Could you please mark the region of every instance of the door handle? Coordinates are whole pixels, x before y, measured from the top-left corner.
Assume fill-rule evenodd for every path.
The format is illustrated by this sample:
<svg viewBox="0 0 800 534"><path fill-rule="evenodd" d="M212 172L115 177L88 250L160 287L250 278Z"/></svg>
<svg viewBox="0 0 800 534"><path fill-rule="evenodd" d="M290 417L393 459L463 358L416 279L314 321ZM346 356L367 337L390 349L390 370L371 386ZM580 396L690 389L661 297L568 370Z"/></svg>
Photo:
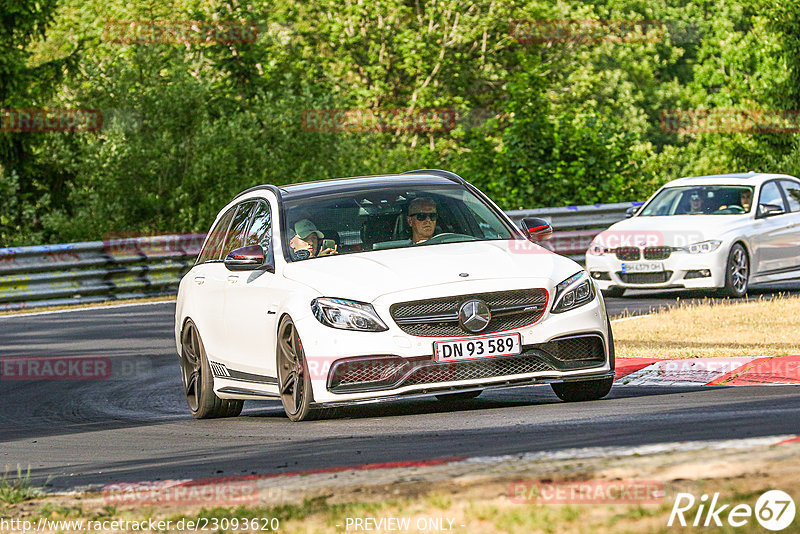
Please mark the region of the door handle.
<svg viewBox="0 0 800 534"><path fill-rule="evenodd" d="M227 279L230 284L235 284L238 280L239 279L238 275L229 275Z"/></svg>
<svg viewBox="0 0 800 534"><path fill-rule="evenodd" d="M196 276L194 277L194 281L197 285L201 285L204 283L205 279L205 277L203 276Z"/></svg>

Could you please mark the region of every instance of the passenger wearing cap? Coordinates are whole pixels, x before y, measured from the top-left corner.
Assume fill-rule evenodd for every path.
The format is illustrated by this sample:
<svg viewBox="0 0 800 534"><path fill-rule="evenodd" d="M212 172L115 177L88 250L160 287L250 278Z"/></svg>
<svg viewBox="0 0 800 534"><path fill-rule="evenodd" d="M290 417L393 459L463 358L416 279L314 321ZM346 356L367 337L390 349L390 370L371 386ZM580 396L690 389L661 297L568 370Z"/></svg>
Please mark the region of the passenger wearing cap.
<svg viewBox="0 0 800 534"><path fill-rule="evenodd" d="M703 199L698 192L693 192L690 197L689 209L688 214L699 214L704 213L703 208Z"/></svg>
<svg viewBox="0 0 800 534"><path fill-rule="evenodd" d="M324 234L318 230L312 221L308 219L301 219L293 225L294 234L289 243L293 251L293 257L296 259L306 259L312 257L317 257L338 254L336 244L333 249L329 248L320 251L321 240L324 239Z"/></svg>

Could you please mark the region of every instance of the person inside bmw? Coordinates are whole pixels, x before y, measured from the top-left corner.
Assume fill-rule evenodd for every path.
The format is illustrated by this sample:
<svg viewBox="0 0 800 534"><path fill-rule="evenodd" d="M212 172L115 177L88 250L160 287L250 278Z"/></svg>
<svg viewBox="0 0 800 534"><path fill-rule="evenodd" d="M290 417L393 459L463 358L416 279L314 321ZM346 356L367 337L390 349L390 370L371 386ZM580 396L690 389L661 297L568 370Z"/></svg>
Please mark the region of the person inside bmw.
<svg viewBox="0 0 800 534"><path fill-rule="evenodd" d="M704 213L703 206L703 199L698 192L693 192L690 197L689 208L688 214L700 214Z"/></svg>
<svg viewBox="0 0 800 534"><path fill-rule="evenodd" d="M292 255L294 259L307 259L313 257L317 257L338 254L336 244L331 248L329 243L323 248L324 240L324 234L318 230L312 221L308 219L301 219L293 225L294 234L289 243L292 249Z"/></svg>
<svg viewBox="0 0 800 534"><path fill-rule="evenodd" d="M744 212L749 212L752 204L753 193L751 189L746 189L741 192L740 197L740 203L741 207L746 211Z"/></svg>
<svg viewBox="0 0 800 534"><path fill-rule="evenodd" d="M412 243L417 244L422 243L433 237L436 230L437 212L437 208L433 199L429 197L419 197L414 199L409 203L408 210L407 222L412 232Z"/></svg>

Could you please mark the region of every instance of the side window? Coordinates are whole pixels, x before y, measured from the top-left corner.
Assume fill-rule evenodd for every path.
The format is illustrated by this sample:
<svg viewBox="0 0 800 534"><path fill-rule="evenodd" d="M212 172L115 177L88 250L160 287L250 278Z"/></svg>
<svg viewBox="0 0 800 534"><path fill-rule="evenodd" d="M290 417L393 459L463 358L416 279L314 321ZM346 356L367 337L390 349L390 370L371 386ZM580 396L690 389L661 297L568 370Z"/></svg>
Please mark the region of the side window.
<svg viewBox="0 0 800 534"><path fill-rule="evenodd" d="M251 219L250 216L257 203L250 201L239 204L226 238L221 257L223 258L233 250L244 246L245 234Z"/></svg>
<svg viewBox="0 0 800 534"><path fill-rule="evenodd" d="M198 258L197 263L203 263L209 261L217 260L224 240L236 209L235 207L228 210L219 220L209 233L204 246Z"/></svg>
<svg viewBox="0 0 800 534"><path fill-rule="evenodd" d="M765 184L762 187L760 195L759 204L767 204L776 206L785 209L783 198L777 183L773 181Z"/></svg>
<svg viewBox="0 0 800 534"><path fill-rule="evenodd" d="M792 180L783 180L780 182L786 195L789 206L789 211L794 212L800 212L800 183Z"/></svg>
<svg viewBox="0 0 800 534"><path fill-rule="evenodd" d="M260 244L266 252L270 250L272 234L271 215L269 204L266 202L259 202L256 208L252 224L246 235L245 241L243 246L247 246L256 244Z"/></svg>

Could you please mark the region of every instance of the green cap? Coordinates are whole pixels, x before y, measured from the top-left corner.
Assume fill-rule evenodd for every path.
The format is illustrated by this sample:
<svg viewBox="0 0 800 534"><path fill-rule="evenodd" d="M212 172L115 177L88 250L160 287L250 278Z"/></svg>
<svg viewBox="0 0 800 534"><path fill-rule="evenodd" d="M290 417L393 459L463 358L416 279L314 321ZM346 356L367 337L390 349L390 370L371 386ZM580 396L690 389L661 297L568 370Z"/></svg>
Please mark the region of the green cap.
<svg viewBox="0 0 800 534"><path fill-rule="evenodd" d="M308 219L302 219L294 224L294 230L297 236L303 239L307 237L312 233L316 233L319 239L324 239L324 234L317 229L313 222Z"/></svg>

